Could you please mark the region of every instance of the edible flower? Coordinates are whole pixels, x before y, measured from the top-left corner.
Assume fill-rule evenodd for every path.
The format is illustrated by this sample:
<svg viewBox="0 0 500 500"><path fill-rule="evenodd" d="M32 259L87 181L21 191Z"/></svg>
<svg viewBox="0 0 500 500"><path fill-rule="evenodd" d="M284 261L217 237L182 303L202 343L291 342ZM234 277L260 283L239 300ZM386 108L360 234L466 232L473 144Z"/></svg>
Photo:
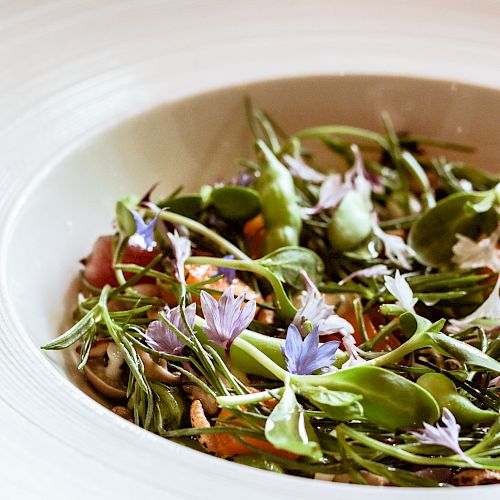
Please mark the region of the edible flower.
<svg viewBox="0 0 500 500"><path fill-rule="evenodd" d="M500 273L500 251L497 247L498 241L500 237L500 225L498 225L494 232L489 237L484 238L477 242L461 234L456 235L457 241L452 248L453 254L452 260L461 269L471 269L481 267L486 267L497 273ZM465 330L472 326L480 324L480 320L500 320L500 274L493 290L485 302L477 309L467 316L459 320L453 319L449 320L450 325L449 330L452 332L460 332ZM498 325L492 325L491 328L493 328Z"/></svg>
<svg viewBox="0 0 500 500"><path fill-rule="evenodd" d="M189 238L181 236L178 233L176 229L173 234L169 232L167 235L170 241L174 255L175 263L175 273L177 278L181 284L185 284L185 276L184 267L186 261L189 257L191 253L191 243Z"/></svg>
<svg viewBox="0 0 500 500"><path fill-rule="evenodd" d="M285 342L281 349L286 362L287 369L290 373L300 375L308 375L321 368L328 367L336 360L335 353L339 346L339 341L331 341L323 344L319 344L319 330L317 324L313 329L303 340L299 331L294 324L290 324L287 330L287 334Z"/></svg>
<svg viewBox="0 0 500 500"><path fill-rule="evenodd" d="M455 319L449 320L450 325L449 330L452 332L460 332L465 330L472 326L480 324L482 319L489 320L500 320L500 274L493 289L493 290L484 303L469 315L459 320ZM498 324L492 325L487 329L496 328Z"/></svg>
<svg viewBox="0 0 500 500"><path fill-rule="evenodd" d="M185 346L184 342L162 321L156 320L150 323L144 336L149 347L159 352L175 355L180 355ZM171 323L181 332L189 337L190 333L183 321L180 310L180 306L171 309L166 305L164 315L167 320ZM185 313L186 321L192 330L196 314L196 304L193 303L185 308Z"/></svg>
<svg viewBox="0 0 500 500"><path fill-rule="evenodd" d="M411 247L406 244L404 240L400 236L387 233L379 226L377 222L373 222L372 225L374 235L380 240L384 247L385 254L388 259L395 264L407 270L413 269L409 261L415 257L415 253Z"/></svg>
<svg viewBox="0 0 500 500"><path fill-rule="evenodd" d="M394 297L398 306L405 311L414 313L414 307L418 300L419 299L414 298L413 293L405 278L400 274L399 270L397 270L394 277L386 276L384 278L385 285L387 289Z"/></svg>
<svg viewBox="0 0 500 500"><path fill-rule="evenodd" d="M334 333L340 333L345 336L354 332L354 328L348 321L334 313L334 307L325 303L325 299L323 293L322 295L305 271L301 273L306 289L301 295L302 306L297 311L292 322L304 336L308 331L307 323L318 326L319 335Z"/></svg>
<svg viewBox="0 0 500 500"><path fill-rule="evenodd" d="M223 347L228 351L232 343L241 332L246 329L254 317L256 309L256 300L250 300L242 307L245 298L245 294L240 295L235 300L232 288L230 286L223 294L218 301L205 291L202 291L200 296L202 309L207 325L203 329L209 340Z"/></svg>
<svg viewBox="0 0 500 500"><path fill-rule="evenodd" d="M339 174L332 174L327 176L320 187L319 198L317 204L312 209L304 209L304 213L308 215L313 215L328 209L332 209L337 207L344 197L352 188L351 182L344 182Z"/></svg>
<svg viewBox="0 0 500 500"><path fill-rule="evenodd" d="M348 282L356 278L366 278L382 276L389 274L391 272L387 266L383 264L379 264L366 268L361 269L353 272L340 281L339 280L339 285L343 285Z"/></svg>
<svg viewBox="0 0 500 500"><path fill-rule="evenodd" d="M461 449L459 443L459 438L460 426L457 422L452 412L448 408L443 408L442 421L445 427L441 427L438 423L434 426L424 422L424 429L419 432L411 432L418 442L422 444L439 445L447 448L451 450L472 466L477 466L477 464L468 457Z"/></svg>
<svg viewBox="0 0 500 500"><path fill-rule="evenodd" d="M358 145L352 144L350 148L354 156L354 163L351 169L346 173L346 180L350 181L353 187L362 197L368 207L372 208L371 193L372 195L372 182L370 182L366 175L366 171L362 157Z"/></svg>
<svg viewBox="0 0 500 500"><path fill-rule="evenodd" d="M318 184L323 182L325 180L326 176L316 170L305 163L304 159L300 156L296 156L284 155L283 160L288 167L294 177L301 179L307 182L316 183Z"/></svg>
<svg viewBox="0 0 500 500"><path fill-rule="evenodd" d="M500 388L500 376L497 376L489 382L489 387Z"/></svg>
<svg viewBox="0 0 500 500"><path fill-rule="evenodd" d="M356 345L356 340L352 334L343 335L342 342L345 351L349 356L348 360L342 364L342 369L348 368L361 365L367 362L358 354L362 352Z"/></svg>
<svg viewBox="0 0 500 500"><path fill-rule="evenodd" d="M144 220L137 211L130 209L130 211L134 219L136 226L136 231L129 239L129 244L150 251L156 246L156 242L154 239L154 231L156 223L158 219L158 212L154 217L147 225Z"/></svg>
<svg viewBox="0 0 500 500"><path fill-rule="evenodd" d="M224 267L218 267L217 270L217 274L221 274L226 278L229 283L232 283L236 276L236 270ZM234 256L232 255L227 255L223 257L223 259L228 260L234 260Z"/></svg>
<svg viewBox="0 0 500 500"><path fill-rule="evenodd" d="M469 269L481 267L487 267L496 272L500 272L500 250L496 247L500 236L500 224L493 233L488 237L484 238L477 242L462 234L456 234L457 241L452 248L453 255L452 260L461 269Z"/></svg>

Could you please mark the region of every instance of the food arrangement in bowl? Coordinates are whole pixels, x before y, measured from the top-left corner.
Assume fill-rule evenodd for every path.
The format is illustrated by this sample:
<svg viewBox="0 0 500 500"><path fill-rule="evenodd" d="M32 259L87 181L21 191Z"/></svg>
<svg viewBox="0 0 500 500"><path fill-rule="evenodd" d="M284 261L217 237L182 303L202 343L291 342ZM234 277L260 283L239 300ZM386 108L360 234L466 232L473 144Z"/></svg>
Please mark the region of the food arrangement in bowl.
<svg viewBox="0 0 500 500"><path fill-rule="evenodd" d="M141 198L131 195L116 202L116 234L101 236L83 263L74 326L43 349L74 349L79 368L116 413L161 436L228 460L276 472L339 482L419 487L500 483L499 359L500 355L500 255L499 192L496 176L445 158L448 148L467 154L471 148L396 132L388 116L382 116L385 134L348 126L336 125L305 129L289 137L263 112L247 105L249 124L255 139L255 158L243 160L240 175L186 194L175 187L167 197L155 197L153 189ZM333 167L317 168L311 143L330 152ZM439 148L439 156L428 156L426 147Z"/></svg>

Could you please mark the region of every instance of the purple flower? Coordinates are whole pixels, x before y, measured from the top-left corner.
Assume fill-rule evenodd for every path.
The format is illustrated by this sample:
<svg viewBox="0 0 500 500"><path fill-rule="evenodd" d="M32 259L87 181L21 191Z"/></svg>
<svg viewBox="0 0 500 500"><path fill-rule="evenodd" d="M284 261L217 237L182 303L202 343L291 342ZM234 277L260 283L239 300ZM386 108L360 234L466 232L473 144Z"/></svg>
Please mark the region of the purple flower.
<svg viewBox="0 0 500 500"><path fill-rule="evenodd" d="M156 223L158 219L158 212L148 225L146 224L143 219L137 211L130 209L131 214L132 214L136 224L136 231L129 239L129 244L136 246L149 251L153 249L156 245L156 241L154 239L154 231Z"/></svg>
<svg viewBox="0 0 500 500"><path fill-rule="evenodd" d="M306 332L304 323L308 322L318 326L320 335L340 332L343 336L355 332L352 326L348 321L334 313L334 307L326 304L323 296L309 277L305 271L301 274L305 283L306 289L301 296L302 306L298 309L292 323L305 335Z"/></svg>
<svg viewBox="0 0 500 500"><path fill-rule="evenodd" d="M203 329L209 340L223 347L228 351L232 343L241 332L246 329L254 317L256 309L256 304L255 300L249 300L242 308L241 306L245 299L245 294L238 296L235 300L232 288L230 286L220 298L218 301L205 291L201 291L201 306L207 325Z"/></svg>
<svg viewBox="0 0 500 500"><path fill-rule="evenodd" d="M315 326L311 332L302 341L302 336L297 328L293 323L288 328L285 342L281 349L286 361L287 370L293 374L304 375L308 375L321 368L328 367L336 360L335 353L339 346L339 341L331 341L323 344L319 344L319 339L318 326Z"/></svg>
<svg viewBox="0 0 500 500"><path fill-rule="evenodd" d="M157 351L169 354L180 355L185 346L184 342L162 321L156 320L149 324L145 335L145 339L148 346ZM164 315L176 328L187 336L191 335L183 321L180 311L180 306L170 309L166 306ZM194 302L185 308L185 314L188 325L193 329L196 313L196 304Z"/></svg>
<svg viewBox="0 0 500 500"><path fill-rule="evenodd" d="M378 264L367 268L361 269L350 274L338 283L342 285L348 282L357 277L363 278L367 278L381 276L386 275L391 273L387 266L382 264Z"/></svg>
<svg viewBox="0 0 500 500"><path fill-rule="evenodd" d="M304 213L308 215L316 214L327 209L334 209L342 201L344 197L352 188L352 183L343 181L341 176L337 174L328 175L320 187L319 199L315 207L308 209L304 209Z"/></svg>
<svg viewBox="0 0 500 500"><path fill-rule="evenodd" d="M316 183L321 183L325 180L326 176L313 168L306 164L302 157L300 156L293 157L289 155L284 155L283 159L284 163L288 166L293 176L303 180L307 182Z"/></svg>
<svg viewBox="0 0 500 500"><path fill-rule="evenodd" d="M168 237L170 241L174 255L175 261L175 273L177 278L181 283L185 283L185 273L184 268L186 260L190 257L191 251L191 244L190 240L186 237L180 236L176 229L173 234L168 232Z"/></svg>
<svg viewBox="0 0 500 500"><path fill-rule="evenodd" d="M222 275L227 279L230 284L232 283L236 276L236 271L233 269L228 268L224 267L218 267L217 270L217 275L223 274ZM234 256L232 255L227 255L223 257L223 258L227 260L234 260Z"/></svg>
<svg viewBox="0 0 500 500"><path fill-rule="evenodd" d="M446 408L443 408L442 421L445 427L441 427L438 423L434 426L424 422L424 429L419 432L411 432L418 442L422 444L439 445L447 448L453 451L465 461L473 466L478 466L461 450L459 443L459 438L460 426L457 422L452 412Z"/></svg>

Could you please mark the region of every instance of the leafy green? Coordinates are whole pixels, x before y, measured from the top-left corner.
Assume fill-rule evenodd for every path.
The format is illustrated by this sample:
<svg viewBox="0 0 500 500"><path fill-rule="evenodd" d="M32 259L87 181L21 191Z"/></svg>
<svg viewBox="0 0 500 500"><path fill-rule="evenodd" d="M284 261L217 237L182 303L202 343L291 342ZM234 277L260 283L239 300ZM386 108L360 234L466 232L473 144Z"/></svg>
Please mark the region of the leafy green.
<svg viewBox="0 0 500 500"><path fill-rule="evenodd" d="M361 401L363 396L349 392L341 391L333 391L320 386L300 386L300 394L307 398L308 400L326 413L331 418L342 421L347 421L362 418L364 413Z"/></svg>
<svg viewBox="0 0 500 500"><path fill-rule="evenodd" d="M287 384L280 401L266 421L265 432L266 439L277 448L286 450L292 453L309 457L314 460L318 461L322 459L323 455L316 435L307 417L297 401L294 393L290 386Z"/></svg>
<svg viewBox="0 0 500 500"><path fill-rule="evenodd" d="M313 282L317 283L321 280L324 268L323 260L314 252L306 248L289 246L281 248L263 257L257 261L261 265L271 271L279 279L297 289L304 289L304 282L301 273L306 272Z"/></svg>
<svg viewBox="0 0 500 500"><path fill-rule="evenodd" d="M414 223L409 233L408 240L410 245L415 252L418 261L425 265L439 268L444 267L449 267L452 255L452 248L456 241L456 234L462 234L476 239L482 232L486 232L496 225L497 216L491 209L485 213L477 211L477 207L491 200L491 191L486 192L461 192L453 194L441 200ZM467 207L476 207L476 210L468 210Z"/></svg>

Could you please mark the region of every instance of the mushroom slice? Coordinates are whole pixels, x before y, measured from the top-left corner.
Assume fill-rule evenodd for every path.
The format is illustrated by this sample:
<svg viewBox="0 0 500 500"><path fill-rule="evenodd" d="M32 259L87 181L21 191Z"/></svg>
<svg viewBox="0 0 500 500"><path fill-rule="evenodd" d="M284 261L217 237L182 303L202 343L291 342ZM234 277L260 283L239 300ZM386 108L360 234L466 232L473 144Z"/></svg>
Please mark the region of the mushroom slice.
<svg viewBox="0 0 500 500"><path fill-rule="evenodd" d="M454 486L474 486L492 484L496 484L500 483L500 472L492 470L480 470L470 469L466 470L456 473L451 482Z"/></svg>
<svg viewBox="0 0 500 500"><path fill-rule="evenodd" d="M178 385L181 381L181 373L173 373L168 370L166 361L162 360L158 363L153 359L151 355L137 348L137 353L144 365L144 374L150 379L172 385Z"/></svg>
<svg viewBox="0 0 500 500"><path fill-rule="evenodd" d="M93 387L104 396L114 399L126 398L127 380L126 372L122 369L123 359L123 355L115 343L110 340L102 340L97 342L91 349L88 361L84 368L84 372L86 377Z"/></svg>
<svg viewBox="0 0 500 500"><path fill-rule="evenodd" d="M210 395L199 387L192 385L184 385L182 388L187 395L191 401L198 400L201 402L205 414L212 416L218 413L219 407L215 399Z"/></svg>

